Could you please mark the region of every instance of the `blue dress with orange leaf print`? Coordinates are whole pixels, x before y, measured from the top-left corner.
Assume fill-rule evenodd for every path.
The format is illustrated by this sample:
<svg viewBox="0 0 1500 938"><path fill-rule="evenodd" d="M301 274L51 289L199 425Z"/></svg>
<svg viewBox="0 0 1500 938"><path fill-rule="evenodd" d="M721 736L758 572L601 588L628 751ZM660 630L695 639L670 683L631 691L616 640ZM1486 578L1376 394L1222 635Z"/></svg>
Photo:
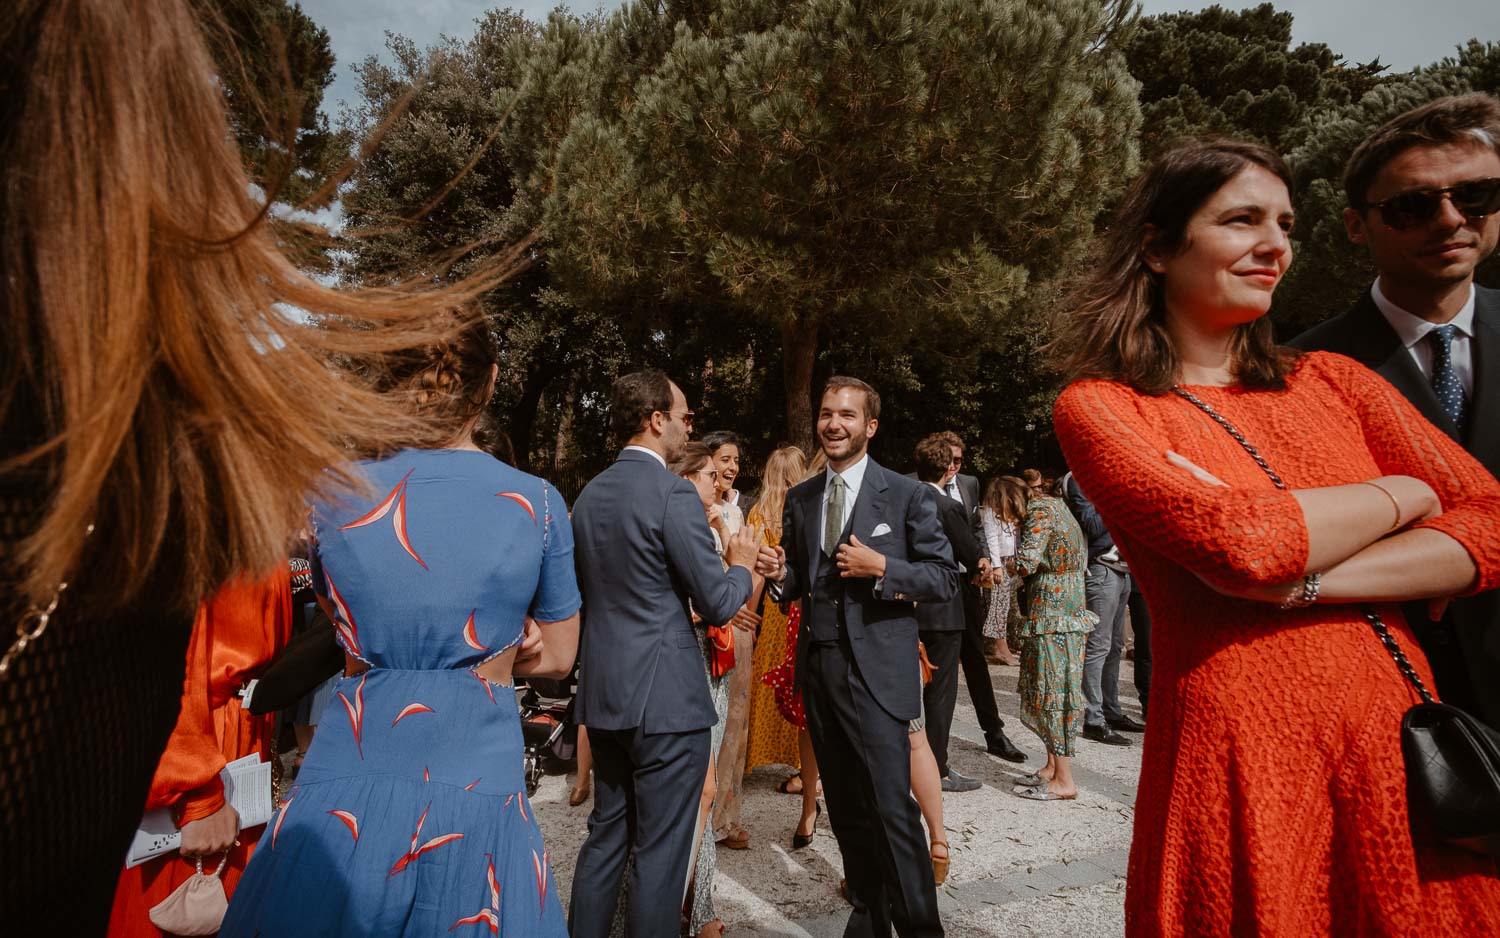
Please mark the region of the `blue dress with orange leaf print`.
<svg viewBox="0 0 1500 938"><path fill-rule="evenodd" d="M524 791L521 732L513 689L481 678L473 668L520 643L526 615L553 622L577 613L581 602L572 564L573 541L564 501L548 484L479 452L466 450L408 450L362 465L374 495L314 506L314 584L333 608L339 643L371 669L340 680L290 798L276 815L237 888L221 936L427 936L439 934L564 937L567 927L552 884L548 854Z"/></svg>

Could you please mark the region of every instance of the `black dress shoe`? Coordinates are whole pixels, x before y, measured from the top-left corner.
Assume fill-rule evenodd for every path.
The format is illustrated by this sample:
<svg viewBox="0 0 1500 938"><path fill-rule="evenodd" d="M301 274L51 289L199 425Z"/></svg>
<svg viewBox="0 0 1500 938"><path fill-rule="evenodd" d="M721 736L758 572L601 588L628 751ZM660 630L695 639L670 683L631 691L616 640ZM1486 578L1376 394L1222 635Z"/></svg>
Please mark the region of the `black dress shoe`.
<svg viewBox="0 0 1500 938"><path fill-rule="evenodd" d="M821 802L815 802L815 808L816 810L813 831L806 835L794 830L794 834L792 840L792 849L798 849L805 848L811 844L815 836L817 820L820 818L822 811Z"/></svg>
<svg viewBox="0 0 1500 938"><path fill-rule="evenodd" d="M1132 740L1104 726L1092 726L1086 725L1081 733L1083 737L1091 740L1109 745L1120 746L1130 746Z"/></svg>
<svg viewBox="0 0 1500 938"><path fill-rule="evenodd" d="M951 768L949 774L941 779L941 789L946 792L965 792L977 790L983 786L979 780L964 776Z"/></svg>
<svg viewBox="0 0 1500 938"><path fill-rule="evenodd" d="M989 753L1007 761L1018 763L1024 763L1027 758L1024 752L1017 747L1002 732L993 737L987 739L986 748Z"/></svg>
<svg viewBox="0 0 1500 938"><path fill-rule="evenodd" d="M1143 722L1137 721L1127 715L1122 715L1118 717L1106 718L1106 723L1110 728L1124 732L1141 733L1145 731L1146 727Z"/></svg>

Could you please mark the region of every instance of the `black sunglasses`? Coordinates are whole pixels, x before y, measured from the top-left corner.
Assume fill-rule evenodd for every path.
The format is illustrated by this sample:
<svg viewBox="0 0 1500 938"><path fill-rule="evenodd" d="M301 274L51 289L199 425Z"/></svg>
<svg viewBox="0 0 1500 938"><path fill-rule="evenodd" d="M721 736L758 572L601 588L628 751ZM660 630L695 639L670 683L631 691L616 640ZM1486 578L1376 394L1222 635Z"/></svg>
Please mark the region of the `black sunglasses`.
<svg viewBox="0 0 1500 938"><path fill-rule="evenodd" d="M1471 220L1479 219L1500 210L1500 177L1467 181L1440 189L1427 189L1405 192L1384 200L1370 203L1369 207L1378 208L1386 225L1395 230L1407 230L1427 223L1437 215L1445 198L1449 199L1459 212Z"/></svg>

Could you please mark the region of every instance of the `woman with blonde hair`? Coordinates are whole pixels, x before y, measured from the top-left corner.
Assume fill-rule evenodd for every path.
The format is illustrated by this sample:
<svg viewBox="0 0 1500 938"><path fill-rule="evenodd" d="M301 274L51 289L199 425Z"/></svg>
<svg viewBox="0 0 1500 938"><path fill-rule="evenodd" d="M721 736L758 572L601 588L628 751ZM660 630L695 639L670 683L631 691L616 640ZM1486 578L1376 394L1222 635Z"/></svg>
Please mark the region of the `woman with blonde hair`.
<svg viewBox="0 0 1500 938"><path fill-rule="evenodd" d="M351 294L326 288L294 266L250 186L225 113L222 84L187 0L14 0L0 17L0 285L5 312L0 329L0 605L13 640L0 649L0 856L29 858L9 865L0 890L0 918L24 933L39 914L77 934L102 933L123 852L145 804L152 773L179 710L191 620L198 604L235 576L266 577L283 562L309 491L326 492L354 481L345 466L350 446L370 450L417 426L412 417L353 372L331 370L329 363L409 347L453 328L432 319L494 285L504 274L498 265L464 284L426 295L405 286Z"/></svg>
<svg viewBox="0 0 1500 938"><path fill-rule="evenodd" d="M805 718L797 723L798 712L783 706L783 701L792 690L781 667L795 649L795 604L785 612L774 602L765 602L760 637L756 640L750 708L747 772L762 765L781 764L799 768L811 757L810 740L806 737ZM777 448L766 461L759 498L750 513L749 523L761 525L763 543L774 548L780 541L786 493L806 476L806 459L801 449L790 445ZM804 776L802 817L793 836L797 847L810 838L816 817L816 775L811 790L806 787ZM759 602L758 594L752 594L752 603Z"/></svg>

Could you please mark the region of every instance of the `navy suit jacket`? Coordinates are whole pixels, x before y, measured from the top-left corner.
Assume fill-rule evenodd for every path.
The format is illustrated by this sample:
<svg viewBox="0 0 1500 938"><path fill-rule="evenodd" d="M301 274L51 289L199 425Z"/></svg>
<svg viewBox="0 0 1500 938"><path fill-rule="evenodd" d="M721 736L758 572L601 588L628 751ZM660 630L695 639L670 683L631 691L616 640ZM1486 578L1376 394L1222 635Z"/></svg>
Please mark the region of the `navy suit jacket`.
<svg viewBox="0 0 1500 938"><path fill-rule="evenodd" d="M894 718L911 721L920 715L921 699L915 602L946 603L958 593L958 569L937 516L937 492L930 487L887 470L871 459L839 544L847 543L851 534L887 558L887 568L877 596L873 577L841 579L840 596L850 648L864 681L879 704ZM781 601L807 600L817 575L821 554L821 508L827 477L825 471L789 490L784 504L782 545L786 553L787 574L778 591ZM805 601L796 654L798 682L805 673L813 604ZM881 524L890 529L878 535L874 533Z"/></svg>
<svg viewBox="0 0 1500 938"><path fill-rule="evenodd" d="M968 513L963 505L944 494L933 490L940 523L955 560L970 572L961 574L961 578L971 578L977 570L981 550L972 533ZM965 604L960 594L945 602L917 602L916 613L919 629L923 631L963 631L967 624Z"/></svg>
<svg viewBox="0 0 1500 938"><path fill-rule="evenodd" d="M1392 383L1430 422L1466 448L1490 472L1500 477L1500 291L1476 286L1473 352L1474 386L1466 436L1461 434L1438 400L1429 382L1366 290L1351 309L1316 326L1294 339L1291 344L1302 349L1334 351L1356 359ZM1469 672L1475 702L1490 725L1500 726L1500 646L1500 591L1492 591L1452 602L1448 615L1456 628L1463 664ZM1422 636L1421 623L1427 620L1425 602L1406 606L1407 618Z"/></svg>
<svg viewBox="0 0 1500 938"><path fill-rule="evenodd" d="M614 464L589 482L575 503L572 519L578 577L583 596L576 717L580 725L603 730L641 729L645 733L685 732L711 727L717 719L709 692L704 654L689 609L689 600L703 621L697 626L726 624L750 596L750 572L738 566L724 571L696 488L645 453L625 450Z"/></svg>

